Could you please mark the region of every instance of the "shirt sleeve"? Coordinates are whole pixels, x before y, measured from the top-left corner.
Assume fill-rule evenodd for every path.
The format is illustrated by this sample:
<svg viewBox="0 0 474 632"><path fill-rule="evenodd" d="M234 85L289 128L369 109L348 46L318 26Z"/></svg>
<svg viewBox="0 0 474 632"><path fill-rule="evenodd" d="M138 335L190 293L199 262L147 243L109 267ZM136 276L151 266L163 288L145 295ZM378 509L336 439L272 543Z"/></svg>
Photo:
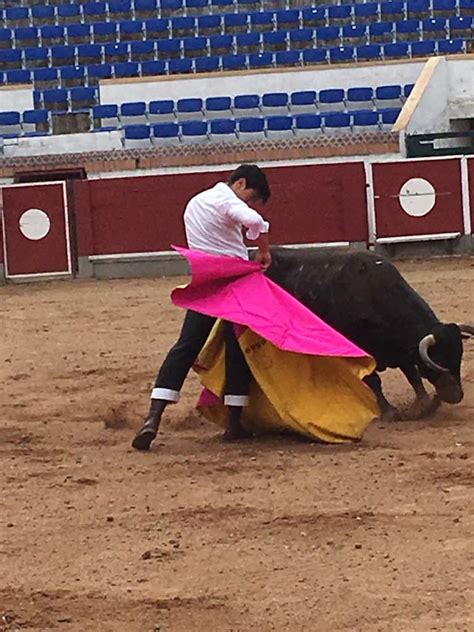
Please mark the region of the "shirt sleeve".
<svg viewBox="0 0 474 632"><path fill-rule="evenodd" d="M265 221L259 213L250 207L243 201L237 198L233 200L226 201L226 211L228 216L235 222L247 228L246 237L250 240L256 240L263 233L267 233L269 230L269 222Z"/></svg>

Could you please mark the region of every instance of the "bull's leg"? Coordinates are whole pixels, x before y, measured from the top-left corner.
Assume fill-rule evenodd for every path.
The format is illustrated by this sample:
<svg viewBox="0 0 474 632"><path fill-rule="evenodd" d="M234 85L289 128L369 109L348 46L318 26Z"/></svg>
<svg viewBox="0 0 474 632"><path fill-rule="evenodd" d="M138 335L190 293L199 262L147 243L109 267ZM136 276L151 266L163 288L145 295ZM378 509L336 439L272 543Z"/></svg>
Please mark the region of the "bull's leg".
<svg viewBox="0 0 474 632"><path fill-rule="evenodd" d="M434 412L439 407L440 402L437 396L430 398L423 384L422 379L416 366L411 364L399 367L414 390L416 395L416 400L410 409L409 416L414 419L420 419L428 416Z"/></svg>
<svg viewBox="0 0 474 632"><path fill-rule="evenodd" d="M399 413L397 409L389 403L384 394L382 388L382 384L380 376L375 371L371 374L363 378L365 383L372 389L377 399L377 402L380 409L383 420L393 421L399 418Z"/></svg>

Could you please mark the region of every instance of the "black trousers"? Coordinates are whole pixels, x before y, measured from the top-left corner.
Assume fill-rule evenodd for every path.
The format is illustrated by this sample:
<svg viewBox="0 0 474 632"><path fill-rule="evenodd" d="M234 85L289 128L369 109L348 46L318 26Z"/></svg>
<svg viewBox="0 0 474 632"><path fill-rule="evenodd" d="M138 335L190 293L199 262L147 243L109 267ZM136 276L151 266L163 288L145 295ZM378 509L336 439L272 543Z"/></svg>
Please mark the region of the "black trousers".
<svg viewBox="0 0 474 632"><path fill-rule="evenodd" d="M152 399L166 399L170 401L178 401L179 392L191 368L204 345L217 319L189 310L186 313L179 338L175 345L169 351L159 371L152 394ZM245 405L251 380L251 373L234 332L233 323L225 322L225 398L224 402L228 405Z"/></svg>

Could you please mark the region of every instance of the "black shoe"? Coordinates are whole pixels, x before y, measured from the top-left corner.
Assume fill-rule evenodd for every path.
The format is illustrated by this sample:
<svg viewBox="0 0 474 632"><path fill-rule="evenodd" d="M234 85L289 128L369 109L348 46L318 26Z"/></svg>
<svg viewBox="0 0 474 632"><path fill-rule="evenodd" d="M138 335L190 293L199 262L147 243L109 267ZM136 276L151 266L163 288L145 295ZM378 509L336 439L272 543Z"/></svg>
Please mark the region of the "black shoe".
<svg viewBox="0 0 474 632"><path fill-rule="evenodd" d="M149 449L153 440L157 437L159 419L148 418L143 425L134 438L132 442L132 447L138 450L145 451Z"/></svg>

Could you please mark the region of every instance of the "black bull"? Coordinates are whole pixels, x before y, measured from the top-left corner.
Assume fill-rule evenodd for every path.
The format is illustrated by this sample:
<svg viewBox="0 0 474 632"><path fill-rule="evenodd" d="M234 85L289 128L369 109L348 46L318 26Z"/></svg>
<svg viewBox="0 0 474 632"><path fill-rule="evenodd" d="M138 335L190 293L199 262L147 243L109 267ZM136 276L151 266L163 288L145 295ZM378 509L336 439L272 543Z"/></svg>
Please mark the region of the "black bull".
<svg viewBox="0 0 474 632"><path fill-rule="evenodd" d="M384 417L395 418L398 412L385 398L378 373L388 367L401 369L416 393L416 402L411 414L415 417L425 416L434 410L441 401L453 404L460 402L463 396L460 372L463 349L462 338L474 334L474 328L468 325L443 324L428 305L403 278L394 265L382 257L368 252L353 252L334 254L320 251L300 252L291 249L275 248L272 252L272 264L267 273L270 278L333 327L374 357L377 363L376 371L364 380L373 389ZM431 401L421 379L426 378L436 388L436 395Z"/></svg>

